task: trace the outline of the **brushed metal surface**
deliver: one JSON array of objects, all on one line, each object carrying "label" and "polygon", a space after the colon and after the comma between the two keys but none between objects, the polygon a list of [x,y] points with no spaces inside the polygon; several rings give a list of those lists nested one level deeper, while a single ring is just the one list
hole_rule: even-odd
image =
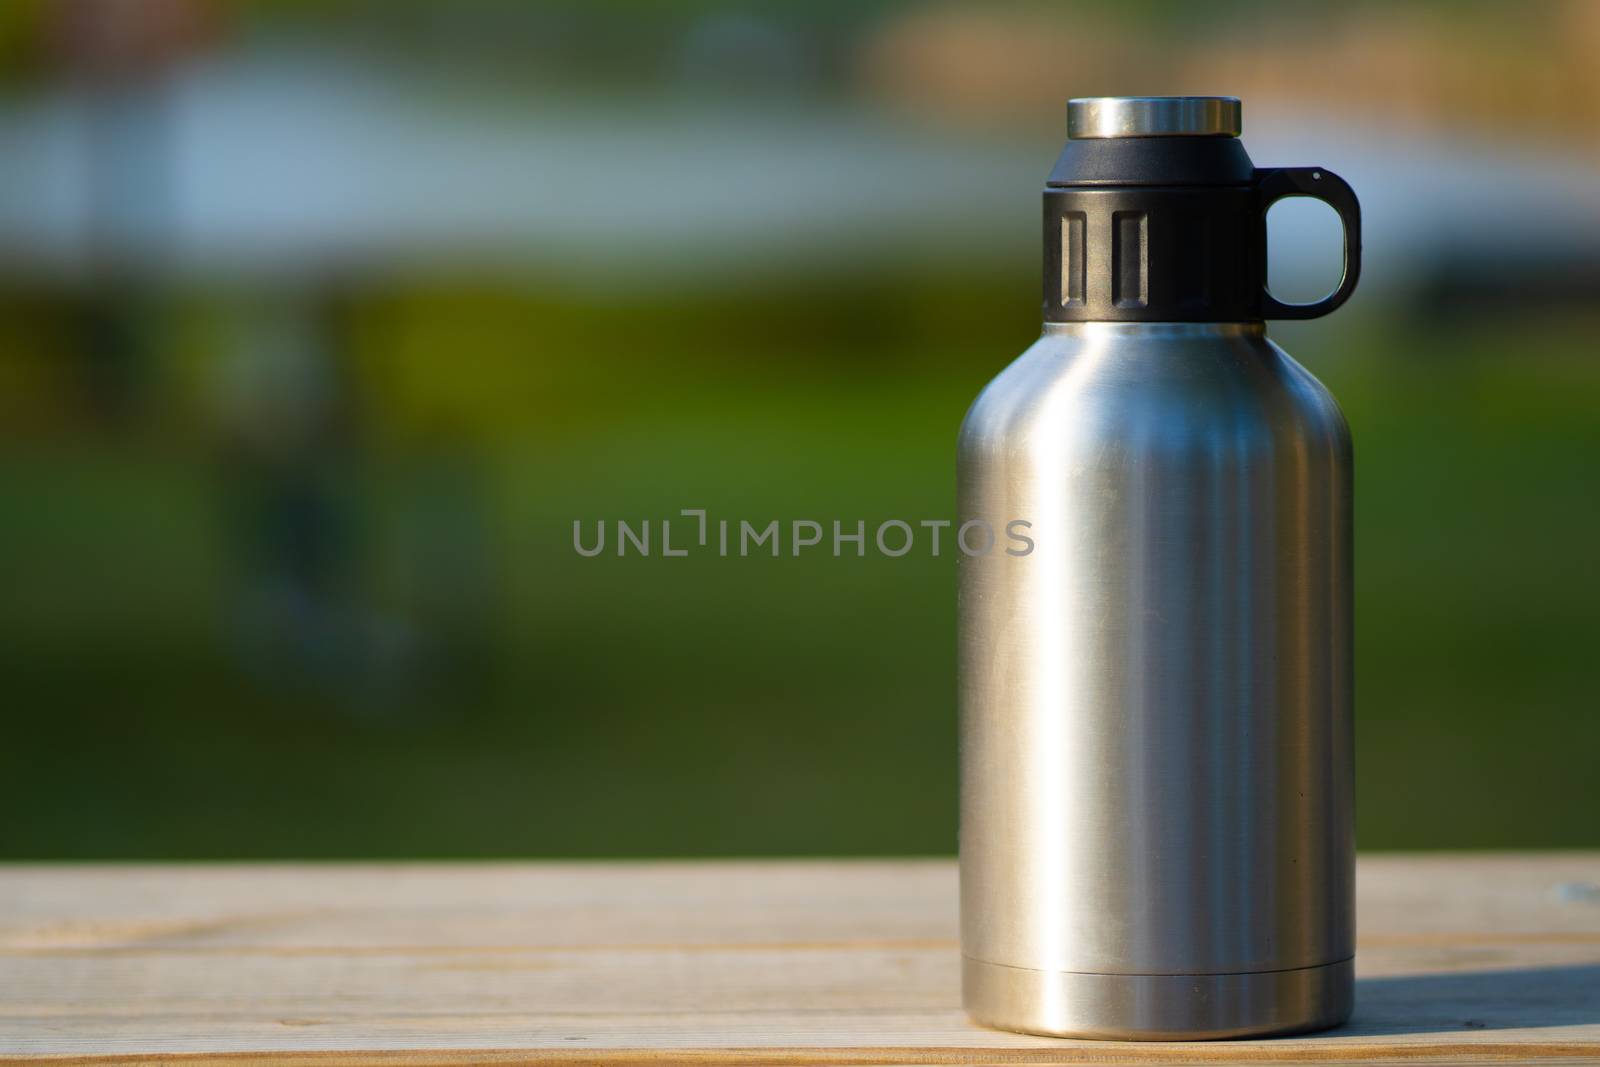
[{"label": "brushed metal surface", "polygon": [[[970,409],[959,436],[961,521],[1028,519],[1037,548],[1029,555],[960,559],[961,854],[963,954],[976,962],[1034,971],[1139,976],[1218,976],[1327,966],[1353,956],[1353,791],[1351,746],[1351,443],[1332,395],[1252,324],[1048,323],[1040,340],[989,385]],[[1064,1008],[1039,996],[1030,1030],[1053,1032]],[[1283,1025],[1292,1029],[1338,1013],[1325,1002]],[[1158,999],[1144,1003],[1157,1030],[1166,1010]],[[974,1013],[993,995],[968,987]]]},{"label": "brushed metal surface", "polygon": [[1080,973],[1010,968],[963,959],[963,981],[969,1013],[979,1022],[999,1028],[1046,1035],[1125,1040],[1210,1040],[1286,1034],[1336,1026],[1347,1020],[1353,1007],[1353,962],[1346,960],[1320,967],[1244,974],[1160,976]]},{"label": "brushed metal surface", "polygon": [[1099,97],[1071,99],[1068,104],[1068,137],[1075,139],[1100,139],[1126,137],[1170,136],[1239,136],[1242,129],[1242,111],[1240,99],[1232,97]]}]

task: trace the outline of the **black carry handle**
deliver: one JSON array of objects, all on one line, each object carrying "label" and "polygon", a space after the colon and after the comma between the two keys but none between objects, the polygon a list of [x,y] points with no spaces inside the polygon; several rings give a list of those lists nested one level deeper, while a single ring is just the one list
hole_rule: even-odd
[{"label": "black carry handle", "polygon": [[[1255,176],[1259,212],[1261,281],[1263,319],[1309,319],[1328,314],[1343,305],[1355,289],[1360,274],[1361,256],[1360,207],[1354,191],[1343,179],[1325,168],[1295,167],[1257,169]],[[1276,201],[1292,196],[1308,196],[1325,202],[1337,212],[1343,225],[1344,245],[1342,278],[1333,292],[1323,299],[1307,304],[1284,303],[1275,298],[1268,288],[1266,274],[1267,256],[1266,213]]]}]

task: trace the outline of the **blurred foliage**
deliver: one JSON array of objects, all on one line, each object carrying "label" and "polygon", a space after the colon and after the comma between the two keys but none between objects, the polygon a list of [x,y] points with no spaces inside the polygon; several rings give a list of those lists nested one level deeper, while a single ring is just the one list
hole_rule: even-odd
[{"label": "blurred foliage", "polygon": [[[302,263],[290,271],[193,276],[97,252],[143,204],[100,184],[81,276],[0,279],[0,660],[10,732],[0,751],[0,858],[946,853],[955,846],[954,560],[909,557],[579,558],[572,521],[666,519],[691,506],[734,520],[938,518],[952,515],[954,433],[968,401],[1037,334],[1035,260],[994,270],[968,246],[942,256],[833,250],[818,269],[775,254],[750,271],[606,286],[500,265]],[[864,112],[1058,136],[1065,78],[1076,91],[1237,92],[1300,111],[1481,136],[1487,127],[1589,146],[1600,115],[1600,4],[1214,2],[786,5],[751,12],[712,0],[446,4],[390,0],[21,0],[0,6],[0,71],[9,104],[99,102],[103,157],[137,179],[159,121],[118,118],[117,95],[198,62],[319,48],[335,70],[387,53],[403,81],[460,92],[459,117],[604,95],[617,115],[671,95]],[[1401,308],[1273,329],[1342,399],[1357,439],[1357,678],[1360,839],[1364,848],[1596,846],[1595,545],[1600,539],[1600,372],[1591,317],[1522,308],[1524,290],[1506,289],[1493,316],[1460,299],[1431,315]]]},{"label": "blurred foliage", "polygon": [[34,81],[65,69],[91,74],[151,68],[154,57],[198,56],[232,47],[298,41],[444,61],[452,78],[602,89],[681,83],[684,53],[709,50],[722,63],[741,45],[759,61],[786,67],[814,93],[859,92],[913,112],[984,126],[1056,120],[1066,80],[1080,93],[1223,93],[1480,134],[1490,128],[1591,143],[1600,113],[1600,7],[1587,0],[1540,0],[1519,5],[1480,0],[1363,0],[1335,5],[1319,0],[1217,0],[1204,6],[1172,0],[1089,0],[1069,5],[1033,0],[987,3],[823,0],[747,7],[716,0],[619,0],[535,2],[520,0],[176,0],[14,0],[0,7],[0,80]]},{"label": "blurred foliage", "polygon": [[[967,401],[1035,332],[1033,307],[1007,279],[951,277],[748,291],[638,308],[621,324],[598,303],[554,300],[546,290],[448,284],[344,291],[334,320],[350,336],[345,367],[367,410],[351,419],[358,447],[331,455],[351,510],[348,585],[337,594],[355,620],[330,659],[254,659],[238,595],[252,568],[237,505],[261,476],[220,450],[206,419],[206,358],[240,303],[224,293],[178,305],[171,314],[192,325],[146,373],[160,396],[138,424],[71,435],[23,429],[0,454],[0,578],[7,592],[0,647],[15,730],[0,756],[0,800],[17,813],[0,831],[0,854],[15,857],[642,855],[949,852],[954,835],[953,562],[950,558],[578,558],[570,544],[572,520],[664,518],[695,506],[727,518],[927,518],[952,513],[952,438]],[[1454,327],[1362,319],[1281,332],[1343,400],[1357,439],[1359,811],[1364,848],[1594,845],[1593,646],[1600,386],[1590,323],[1465,322]],[[892,309],[924,304],[929,284],[965,296],[936,329]],[[37,374],[38,359],[7,345],[4,375]]]}]

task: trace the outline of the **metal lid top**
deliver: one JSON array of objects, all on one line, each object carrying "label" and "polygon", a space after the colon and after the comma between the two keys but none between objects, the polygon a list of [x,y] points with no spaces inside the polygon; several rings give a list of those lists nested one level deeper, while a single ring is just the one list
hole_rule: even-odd
[{"label": "metal lid top", "polygon": [[1233,97],[1102,97],[1071,99],[1068,104],[1068,136],[1072,139],[1107,139],[1174,136],[1239,136],[1242,127],[1240,100]]}]

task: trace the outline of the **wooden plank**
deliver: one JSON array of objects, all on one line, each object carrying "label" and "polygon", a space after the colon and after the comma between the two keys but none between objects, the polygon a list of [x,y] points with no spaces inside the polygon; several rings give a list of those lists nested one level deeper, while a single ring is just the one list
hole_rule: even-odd
[{"label": "wooden plank", "polygon": [[1361,861],[1358,1008],[1354,1023],[1330,1034],[1257,1042],[1141,1044],[1050,1040],[977,1029],[959,1012],[954,865],[950,861],[468,864],[0,866],[0,1062],[129,1063],[179,1056],[187,1063],[291,1062],[308,1065],[573,1063],[650,1064],[1209,1062],[1600,1061],[1600,854],[1533,855],[1368,856]]}]

